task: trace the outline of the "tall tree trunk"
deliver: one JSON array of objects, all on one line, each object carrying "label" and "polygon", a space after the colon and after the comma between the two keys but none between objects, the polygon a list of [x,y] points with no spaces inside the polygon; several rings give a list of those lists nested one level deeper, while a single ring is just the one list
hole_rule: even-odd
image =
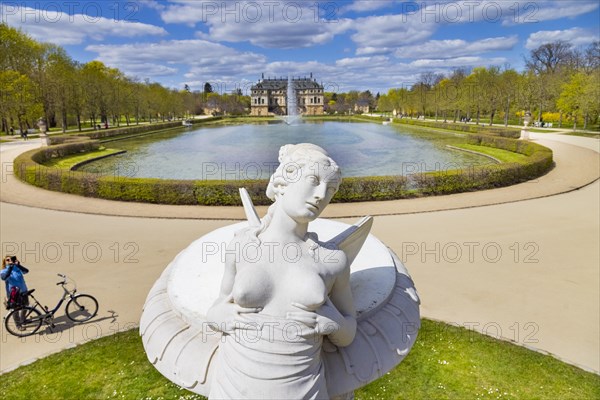
[{"label": "tall tree trunk", "polygon": [[559,112],[559,128],[563,127],[562,126],[563,120],[563,112],[561,109]]},{"label": "tall tree trunk", "polygon": [[79,133],[80,132],[82,131],[81,121],[81,117],[80,113],[77,113],[76,117],[77,119],[77,124]]},{"label": "tall tree trunk", "polygon": [[495,114],[495,110],[496,109],[492,110],[490,117],[489,127],[490,126],[492,126]]},{"label": "tall tree trunk", "polygon": [[480,121],[480,107],[478,104],[477,108],[476,119],[476,124],[479,125]]},{"label": "tall tree trunk", "polygon": [[67,113],[66,109],[63,108],[61,113],[62,115],[62,132],[65,133],[67,129],[67,122],[68,124],[67,117]]},{"label": "tall tree trunk", "polygon": [[506,128],[508,126],[508,122],[510,110],[510,96],[508,96],[507,101],[507,105],[505,113],[505,119],[504,124]]}]

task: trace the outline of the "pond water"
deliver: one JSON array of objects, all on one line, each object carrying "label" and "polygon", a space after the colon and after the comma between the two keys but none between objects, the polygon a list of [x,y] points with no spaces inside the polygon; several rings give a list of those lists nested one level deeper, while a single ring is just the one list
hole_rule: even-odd
[{"label": "pond water", "polygon": [[106,147],[124,149],[127,153],[92,162],[79,169],[85,171],[136,177],[148,177],[168,179],[225,180],[256,179],[268,179],[277,165],[278,150],[283,144],[305,142],[317,144],[327,150],[331,156],[341,167],[343,176],[369,176],[406,175],[410,173],[460,168],[483,163],[481,156],[449,149],[437,143],[404,131],[402,127],[372,123],[312,122],[289,126],[282,123],[273,124],[215,125],[167,132],[107,143]]}]

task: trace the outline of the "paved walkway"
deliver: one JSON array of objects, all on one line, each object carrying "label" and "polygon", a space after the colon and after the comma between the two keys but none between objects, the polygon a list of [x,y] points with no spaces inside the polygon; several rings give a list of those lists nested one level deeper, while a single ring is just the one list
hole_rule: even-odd
[{"label": "paved walkway", "polygon": [[[372,232],[387,244],[405,261],[421,295],[423,316],[471,327],[477,331],[499,336],[551,353],[569,362],[600,373],[600,261],[599,246],[600,234],[599,141],[587,138],[533,134],[533,139],[555,150],[557,168],[535,182],[482,192],[391,202],[332,205],[328,216],[377,215]],[[10,167],[13,156],[36,144],[32,143],[1,145],[2,183],[0,190],[0,236],[3,253],[16,253],[31,270],[28,282],[43,303],[53,306],[60,293],[52,283],[59,271],[77,280],[79,290],[96,295],[101,305],[99,318],[86,325],[71,327],[62,318],[59,325],[64,330],[23,339],[11,337],[3,329],[0,344],[0,370],[8,370],[24,362],[84,341],[136,325],[148,290],[170,260],[189,243],[207,232],[230,223],[224,219],[242,218],[240,209],[141,205],[89,199],[45,191],[22,184],[11,176]]]}]

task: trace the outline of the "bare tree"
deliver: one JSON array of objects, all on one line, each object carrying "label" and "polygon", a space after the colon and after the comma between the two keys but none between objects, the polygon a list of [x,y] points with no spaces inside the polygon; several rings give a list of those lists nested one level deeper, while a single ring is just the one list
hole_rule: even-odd
[{"label": "bare tree", "polygon": [[554,74],[560,67],[571,63],[574,55],[571,44],[561,40],[558,41],[544,44],[531,51],[530,58],[526,59],[526,66],[538,74],[547,73]]},{"label": "bare tree", "polygon": [[587,47],[585,51],[585,62],[587,72],[600,68],[600,41],[595,41]]}]

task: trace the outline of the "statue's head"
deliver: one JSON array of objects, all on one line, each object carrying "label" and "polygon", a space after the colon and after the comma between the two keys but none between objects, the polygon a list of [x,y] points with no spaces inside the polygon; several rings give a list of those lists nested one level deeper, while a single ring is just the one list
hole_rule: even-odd
[{"label": "statue's head", "polygon": [[300,222],[312,221],[317,218],[328,204],[337,191],[341,182],[341,172],[338,166],[325,150],[314,144],[303,143],[294,145],[285,145],[280,148],[279,159],[280,164],[271,178],[266,193],[269,198],[279,204],[289,216]]}]

